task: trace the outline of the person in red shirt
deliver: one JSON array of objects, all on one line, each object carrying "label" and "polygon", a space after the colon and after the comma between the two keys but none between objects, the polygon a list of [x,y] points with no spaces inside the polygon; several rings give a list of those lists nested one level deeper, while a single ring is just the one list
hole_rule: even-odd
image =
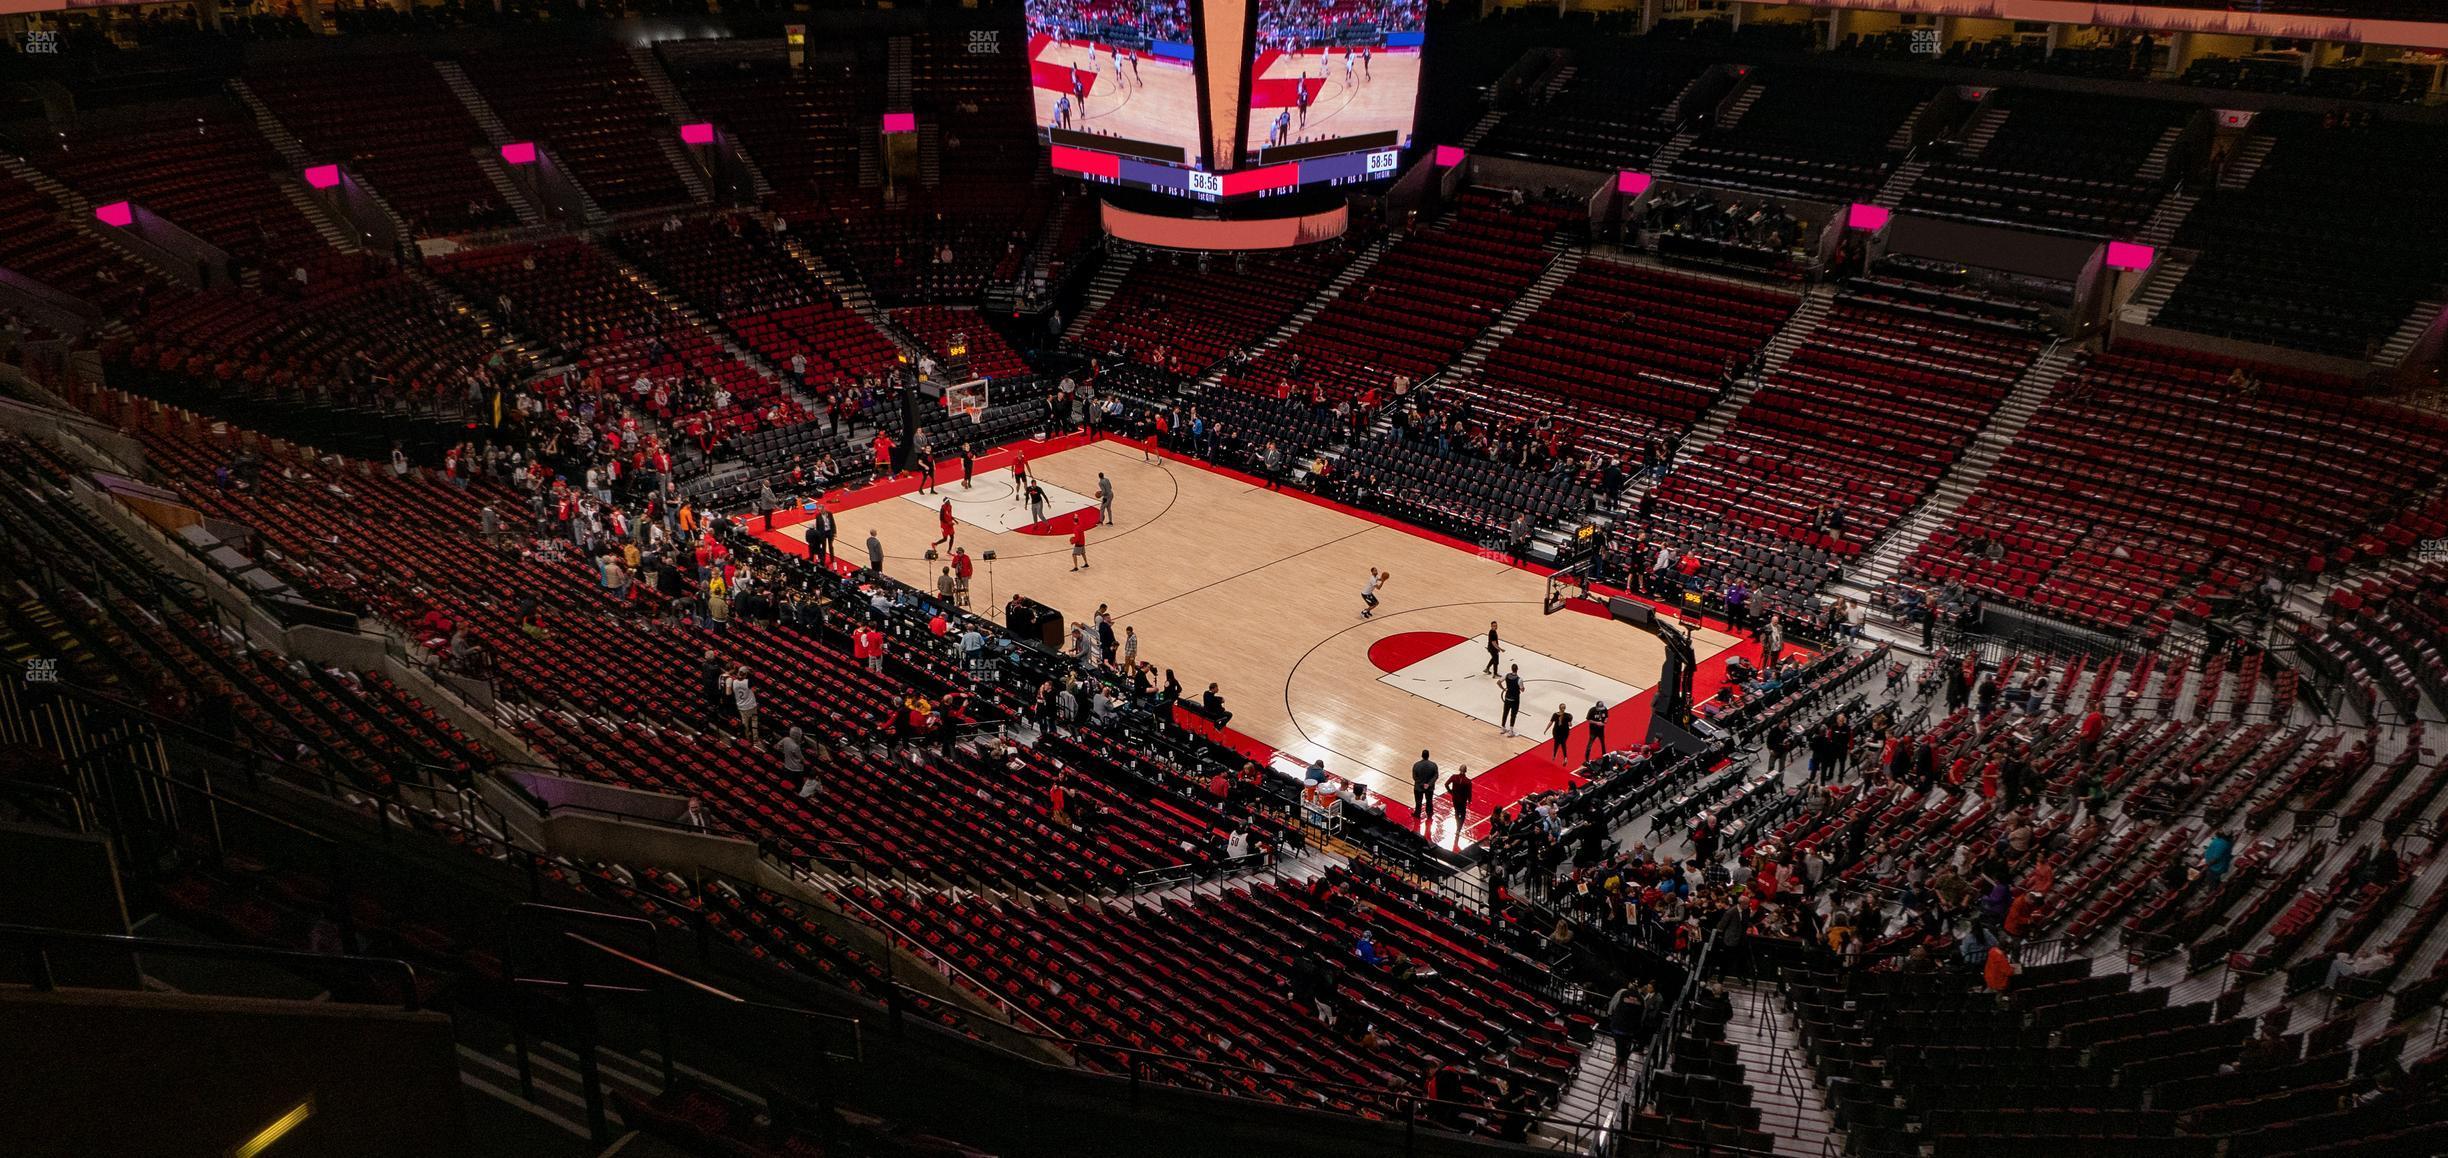
[{"label": "person in red shirt", "polygon": [[1089,567],[1086,550],[1087,532],[1084,520],[1074,515],[1073,523],[1075,528],[1069,539],[1071,546],[1073,565],[1071,570],[1075,572]]},{"label": "person in red shirt", "polygon": [[2092,757],[2104,735],[2105,723],[2104,714],[2095,706],[2084,716],[2080,725],[2079,746],[2080,755],[2087,761]]},{"label": "person in red shirt", "polygon": [[945,499],[939,509],[939,528],[941,533],[938,539],[930,543],[930,547],[939,544],[951,546],[955,538],[956,526],[951,503]]},{"label": "person in red shirt", "polygon": [[974,563],[964,550],[956,547],[952,559],[955,581],[955,599],[957,606],[969,607],[970,580],[974,572]]},{"label": "person in red shirt", "polygon": [[888,434],[879,431],[874,439],[873,448],[873,456],[876,474],[879,481],[894,477],[893,458],[894,445]]}]

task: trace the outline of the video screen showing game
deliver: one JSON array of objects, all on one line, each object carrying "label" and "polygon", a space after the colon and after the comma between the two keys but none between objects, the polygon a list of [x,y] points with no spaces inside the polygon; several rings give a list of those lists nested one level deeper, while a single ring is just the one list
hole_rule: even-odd
[{"label": "video screen showing game", "polygon": [[1189,0],[1026,0],[1025,15],[1034,109],[1041,137],[1052,145],[1099,150],[1166,164],[1191,165],[1198,161],[1199,111],[1191,12]]},{"label": "video screen showing game", "polygon": [[1426,11],[1425,0],[1259,0],[1250,76],[1245,159],[1258,162],[1287,161],[1347,152],[1378,152],[1410,146],[1421,83],[1421,52]]}]

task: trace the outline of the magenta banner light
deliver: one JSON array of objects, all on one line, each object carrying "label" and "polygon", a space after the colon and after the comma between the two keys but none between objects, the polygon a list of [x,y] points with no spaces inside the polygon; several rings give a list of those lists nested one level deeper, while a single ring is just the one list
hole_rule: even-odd
[{"label": "magenta banner light", "polygon": [[680,137],[684,143],[693,146],[711,145],[714,140],[714,127],[709,123],[699,122],[680,126]]},{"label": "magenta banner light", "polygon": [[338,186],[341,180],[339,167],[334,163],[307,167],[303,172],[304,179],[309,186],[316,189],[328,189]]},{"label": "magenta banner light", "polygon": [[882,131],[886,133],[908,133],[917,131],[915,113],[902,112],[883,114]]},{"label": "magenta banner light", "polygon": [[536,163],[537,149],[533,142],[514,142],[501,146],[500,153],[504,162],[514,165],[524,165]]},{"label": "magenta banner light", "polygon": [[1646,173],[1634,171],[1620,171],[1618,179],[1618,190],[1624,195],[1636,197],[1646,192],[1654,182],[1652,176]]},{"label": "magenta banner light", "polygon": [[1853,203],[1847,209],[1847,226],[1852,229],[1875,232],[1885,227],[1890,219],[1890,211],[1886,208],[1868,203]]},{"label": "magenta banner light", "polygon": [[1449,145],[1437,145],[1434,154],[1434,164],[1440,167],[1454,167],[1462,163],[1466,155],[1461,147]]},{"label": "magenta banner light", "polygon": [[130,202],[123,200],[97,206],[93,209],[97,219],[110,226],[124,228],[133,224],[133,208]]},{"label": "magenta banner light", "polygon": [[2105,262],[2110,268],[2131,271],[2145,270],[2151,267],[2155,260],[2155,249],[2151,246],[2132,242],[2110,241],[2107,245]]}]

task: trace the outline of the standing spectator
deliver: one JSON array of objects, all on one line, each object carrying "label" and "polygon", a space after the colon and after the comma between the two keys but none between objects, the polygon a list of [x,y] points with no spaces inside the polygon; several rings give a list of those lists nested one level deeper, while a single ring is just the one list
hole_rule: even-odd
[{"label": "standing spectator", "polygon": [[865,543],[870,570],[880,574],[884,571],[884,559],[883,548],[876,531],[871,527]]},{"label": "standing spectator", "polygon": [[735,668],[726,681],[726,688],[732,694],[744,738],[751,744],[758,743],[757,704],[755,692],[745,667]]},{"label": "standing spectator", "polygon": [[1433,828],[1433,805],[1440,770],[1428,750],[1423,750],[1420,758],[1412,767],[1413,808],[1423,832],[1430,832]]}]

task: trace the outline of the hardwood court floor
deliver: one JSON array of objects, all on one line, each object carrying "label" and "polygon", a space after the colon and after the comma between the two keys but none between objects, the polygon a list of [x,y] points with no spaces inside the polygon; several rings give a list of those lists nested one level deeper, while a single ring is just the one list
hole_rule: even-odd
[{"label": "hardwood court floor", "polygon": [[[1114,481],[1117,521],[1090,532],[1088,570],[1072,572],[1065,538],[961,526],[959,542],[974,556],[993,548],[999,561],[978,566],[973,608],[999,620],[1003,601],[1020,592],[1083,622],[1102,604],[1140,635],[1140,657],[1173,670],[1192,697],[1211,680],[1221,685],[1235,729],[1301,761],[1322,756],[1330,769],[1409,802],[1409,767],[1425,747],[1448,772],[1465,763],[1475,776],[1545,742],[1505,736],[1482,716],[1498,694],[1476,664],[1430,663],[1437,633],[1477,641],[1495,619],[1506,645],[1548,657],[1547,674],[1577,669],[1644,691],[1655,684],[1664,649],[1648,632],[1587,614],[1541,615],[1544,577],[1354,513],[1177,460],[1146,461],[1137,445],[1107,441],[1031,458],[1041,481],[1092,497],[1100,470]],[[895,496],[840,512],[840,547],[862,563],[866,532],[877,530],[891,576],[932,592],[938,567],[922,557],[937,532],[933,509]],[[1359,595],[1372,565],[1391,572],[1377,616],[1363,621]],[[1391,686],[1370,649],[1399,635],[1379,653],[1415,657],[1401,681],[1420,692]],[[1524,732],[1537,733],[1563,693],[1543,698],[1536,684],[1524,703]],[[1738,641],[1718,631],[1700,630],[1694,642],[1704,663]],[[1009,495],[1009,471],[982,471],[971,497]],[[1565,700],[1577,720],[1590,705],[1583,696]],[[1473,815],[1496,801],[1481,795]],[[946,479],[958,491],[957,462]],[[1638,738],[1618,731],[1617,746]]]}]

